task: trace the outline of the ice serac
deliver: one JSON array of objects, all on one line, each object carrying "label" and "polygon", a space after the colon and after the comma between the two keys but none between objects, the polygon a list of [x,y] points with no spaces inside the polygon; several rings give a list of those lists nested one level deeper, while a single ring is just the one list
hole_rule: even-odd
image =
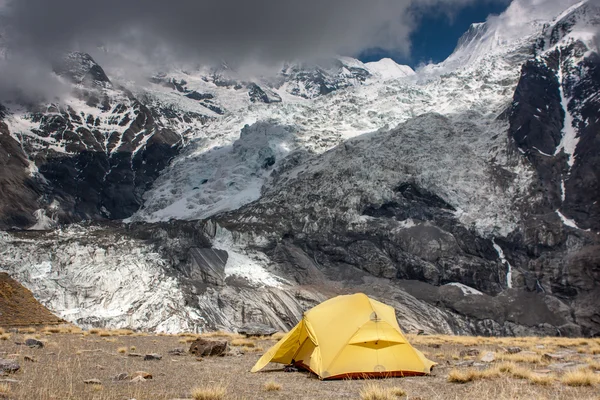
[{"label": "ice serac", "polygon": [[[57,73],[72,84],[73,94],[55,104],[8,105],[0,118],[0,184],[2,227],[51,229],[47,231],[9,232],[0,237],[1,269],[12,274],[60,316],[85,326],[127,327],[161,331],[231,329],[253,321],[284,329],[295,325],[305,309],[333,295],[362,291],[396,307],[403,328],[431,332],[491,335],[600,335],[597,270],[599,249],[598,134],[600,80],[596,40],[599,12],[594,2],[515,0],[506,12],[471,27],[447,61],[412,71],[389,60],[366,64],[344,57],[317,63],[288,63],[272,76],[251,77],[226,65],[155,73],[146,84],[129,85],[82,54],[71,55]],[[85,219],[96,221],[67,226],[63,223]]]}]

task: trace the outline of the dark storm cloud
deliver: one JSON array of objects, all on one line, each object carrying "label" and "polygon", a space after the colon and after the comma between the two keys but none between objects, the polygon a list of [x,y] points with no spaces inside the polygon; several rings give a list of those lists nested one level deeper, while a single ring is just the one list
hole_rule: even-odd
[{"label": "dark storm cloud", "polygon": [[[51,65],[56,58],[74,50],[88,52],[108,70],[110,75],[133,80],[144,77],[152,71],[173,65],[208,64],[226,61],[231,65],[244,65],[244,71],[263,71],[266,66],[274,66],[283,61],[298,60],[309,61],[338,54],[355,55],[367,48],[374,47],[405,55],[410,51],[410,33],[418,24],[418,15],[434,9],[452,11],[477,0],[0,0],[0,52],[6,48],[7,58],[0,57],[0,99],[14,97],[14,92],[33,98],[59,93],[60,82],[51,73]],[[509,0],[484,0],[504,3]]]},{"label": "dark storm cloud", "polygon": [[[415,24],[415,15],[411,11],[411,0],[150,0],[14,0],[9,3],[9,19],[15,44],[22,48],[34,49],[39,53],[70,49],[88,50],[99,45],[117,45],[140,51],[147,56],[158,58],[168,56],[235,60],[258,59],[268,62],[327,55],[338,53],[353,54],[372,46],[408,53],[410,46],[408,37]],[[422,0],[417,3],[421,9],[425,5],[463,5],[473,0]]]}]

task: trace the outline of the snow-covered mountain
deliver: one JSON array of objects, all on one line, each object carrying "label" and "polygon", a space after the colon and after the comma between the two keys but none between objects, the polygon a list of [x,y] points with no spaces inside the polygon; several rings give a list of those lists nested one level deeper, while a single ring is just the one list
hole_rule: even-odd
[{"label": "snow-covered mountain", "polygon": [[515,0],[504,13],[472,26],[446,61],[414,71],[389,59],[365,64],[345,56],[315,64],[288,63],[273,75],[250,77],[227,66],[156,72],[143,84],[113,79],[88,54],[72,53],[54,67],[58,78],[71,88],[71,94],[49,104],[27,104],[17,101],[3,103],[0,125],[0,227],[52,231],[8,231],[0,237],[0,268],[12,274],[60,316],[86,326],[135,327],[163,331],[233,328],[246,321],[264,321],[280,328],[293,326],[305,308],[339,292],[364,291],[395,305],[405,328],[451,333],[599,335],[597,266],[600,261],[599,158],[598,40],[600,9],[591,1]]}]

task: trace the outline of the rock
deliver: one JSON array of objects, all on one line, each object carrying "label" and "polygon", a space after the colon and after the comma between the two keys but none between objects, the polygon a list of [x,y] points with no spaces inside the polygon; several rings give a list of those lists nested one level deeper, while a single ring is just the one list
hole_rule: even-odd
[{"label": "rock", "polygon": [[130,378],[129,374],[125,373],[121,373],[113,377],[113,381],[122,381],[129,380]]},{"label": "rock", "polygon": [[146,354],[144,357],[144,361],[159,360],[163,359],[162,358],[162,355],[154,353],[150,354]]},{"label": "rock", "polygon": [[202,338],[198,338],[197,340],[192,343],[190,347],[189,352],[197,356],[222,356],[226,354],[228,346],[228,341],[215,341],[207,340]]},{"label": "rock", "polygon": [[143,355],[138,353],[128,353],[128,356],[131,357],[143,357]]},{"label": "rock", "polygon": [[30,338],[25,341],[25,345],[31,348],[42,348],[44,347],[44,343],[38,340],[31,338]]},{"label": "rock", "polygon": [[0,372],[9,373],[13,373],[17,372],[20,368],[20,366],[17,361],[12,360],[0,359]]},{"label": "rock", "polygon": [[137,371],[130,377],[133,379],[139,377],[141,377],[146,380],[151,379],[153,379],[153,375],[151,373],[144,371]]},{"label": "rock", "polygon": [[147,380],[145,379],[141,376],[138,376],[134,378],[130,381],[133,383],[144,382]]},{"label": "rock", "polygon": [[564,354],[554,353],[545,353],[544,355],[543,353],[542,359],[546,361],[560,361],[565,359],[565,355]]},{"label": "rock", "polygon": [[229,348],[226,355],[229,356],[234,356],[239,357],[246,353],[238,347],[233,347],[233,346]]},{"label": "rock", "polygon": [[522,352],[522,348],[521,347],[513,346],[505,349],[506,353],[511,354],[516,354]]},{"label": "rock", "polygon": [[490,363],[495,361],[496,357],[494,352],[486,352],[479,360],[485,363]]},{"label": "rock", "polygon": [[552,370],[550,369],[541,369],[533,371],[538,374],[548,374],[552,372]]},{"label": "rock", "polygon": [[102,385],[102,382],[98,379],[93,378],[95,379],[90,379],[84,380],[84,384],[97,385]]},{"label": "rock", "polygon": [[563,363],[554,363],[549,365],[548,368],[552,370],[560,370],[558,371],[564,370],[568,370],[573,369],[579,365],[574,362],[567,362]]},{"label": "rock", "polygon": [[24,357],[24,361],[33,362],[37,362],[37,361],[34,357],[26,355]]},{"label": "rock", "polygon": [[247,337],[266,336],[270,336],[278,332],[278,330],[271,327],[267,325],[258,323],[251,323],[245,325],[238,329],[238,333],[246,336]]},{"label": "rock", "polygon": [[17,384],[21,382],[21,381],[13,379],[6,378],[4,379],[0,379],[0,383],[6,383]]},{"label": "rock", "polygon": [[477,349],[472,348],[470,349],[462,350],[459,355],[460,355],[461,359],[462,357],[471,356],[478,356],[480,353],[481,352]]},{"label": "rock", "polygon": [[168,354],[176,356],[181,356],[186,354],[186,353],[185,349],[181,348],[176,348],[171,350],[170,351],[169,349]]},{"label": "rock", "polygon": [[456,363],[455,366],[460,367],[469,367],[473,365],[474,363],[475,362],[471,360],[467,360],[465,361],[461,361]]},{"label": "rock", "polygon": [[432,343],[433,344],[428,344],[427,347],[438,349],[442,347],[441,346],[440,344],[436,344]]}]

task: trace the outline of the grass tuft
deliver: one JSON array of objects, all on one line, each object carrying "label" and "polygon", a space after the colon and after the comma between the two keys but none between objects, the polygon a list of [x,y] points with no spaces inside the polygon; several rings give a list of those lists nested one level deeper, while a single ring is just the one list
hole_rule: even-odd
[{"label": "grass tuft", "polygon": [[584,369],[579,369],[577,370],[568,372],[564,374],[561,378],[562,383],[568,386],[576,387],[589,386],[593,386],[600,383],[600,376],[588,370]]},{"label": "grass tuft", "polygon": [[384,388],[377,384],[372,382],[367,382],[361,389],[359,393],[361,400],[395,400],[396,396],[393,394],[389,388]]},{"label": "grass tuft", "polygon": [[11,391],[11,387],[6,383],[0,383],[0,395],[4,396],[5,395],[9,395]]},{"label": "grass tuft", "polygon": [[264,386],[265,391],[269,392],[276,391],[280,391],[282,387],[280,384],[272,381],[268,381],[270,382],[266,382]]},{"label": "grass tuft", "polygon": [[531,384],[543,386],[548,386],[552,385],[555,381],[555,377],[552,375],[543,375],[532,373],[528,379]]},{"label": "grass tuft", "polygon": [[226,398],[227,392],[226,387],[221,384],[215,384],[217,385],[209,386],[197,387],[191,390],[191,395],[194,400],[222,400]]},{"label": "grass tuft", "polygon": [[127,353],[127,347],[119,347],[117,350],[118,353],[123,354]]},{"label": "grass tuft", "polygon": [[470,369],[462,370],[454,369],[450,371],[447,380],[453,383],[465,383],[478,380],[495,378],[500,376],[500,369],[497,367],[482,370]]},{"label": "grass tuft", "polygon": [[393,387],[389,389],[391,394],[397,397],[401,397],[406,395],[407,394],[402,388],[398,387]]},{"label": "grass tuft", "polygon": [[256,345],[253,341],[246,339],[235,339],[230,342],[230,344],[233,346],[242,346],[252,348],[256,346]]}]

